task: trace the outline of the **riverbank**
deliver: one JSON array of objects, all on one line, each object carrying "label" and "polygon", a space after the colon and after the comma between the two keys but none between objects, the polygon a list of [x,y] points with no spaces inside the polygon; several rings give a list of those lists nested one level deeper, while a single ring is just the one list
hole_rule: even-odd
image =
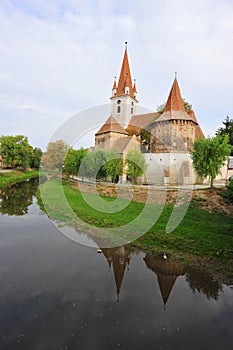
[{"label": "riverbank", "polygon": [[32,178],[35,178],[39,176],[39,170],[23,171],[15,170],[12,170],[5,172],[6,171],[2,172],[0,170],[0,188],[2,188],[8,185],[14,184],[18,182],[22,182]]},{"label": "riverbank", "polygon": [[[231,208],[225,199],[221,197],[217,190],[209,191],[211,190],[200,191],[197,190],[192,192],[192,199],[188,209],[184,218],[178,227],[171,233],[166,233],[166,226],[174,207],[174,201],[178,192],[174,191],[167,193],[166,203],[158,220],[148,231],[148,232],[137,240],[132,243],[140,249],[154,251],[155,253],[164,252],[185,263],[201,266],[206,269],[210,270],[219,278],[226,283],[233,284],[233,219],[231,213]],[[140,201],[133,200],[128,205],[126,209],[116,213],[107,213],[96,210],[89,206],[83,198],[76,184],[66,181],[63,184],[63,190],[68,203],[79,218],[91,225],[101,227],[118,227],[133,221],[144,208],[143,197],[142,193],[139,194]],[[43,185],[43,189],[46,193],[48,198],[49,214],[52,218],[63,221],[68,224],[72,224],[72,218],[67,216],[62,205],[57,205],[61,200],[57,197],[56,184],[53,180]],[[101,195],[106,201],[110,201],[114,200],[114,194],[110,187],[106,185],[105,189],[99,190]],[[94,202],[98,196],[92,192],[93,189],[88,184],[89,192],[85,194]],[[161,198],[161,194],[155,190],[155,198]],[[125,189],[122,193],[118,191],[123,196],[126,191]],[[121,201],[127,200],[122,197]],[[151,207],[156,206],[155,202]],[[226,210],[221,210],[224,206]]]}]

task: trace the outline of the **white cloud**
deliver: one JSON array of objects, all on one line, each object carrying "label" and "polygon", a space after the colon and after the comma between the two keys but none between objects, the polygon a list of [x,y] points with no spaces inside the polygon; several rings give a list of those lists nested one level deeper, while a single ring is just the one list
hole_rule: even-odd
[{"label": "white cloud", "polygon": [[[231,94],[233,75],[232,65],[233,49],[233,2],[225,0],[220,2],[207,0],[200,2],[192,1],[158,1],[150,0],[142,2],[128,1],[65,1],[47,2],[39,0],[8,1],[4,0],[0,5],[0,103],[1,133],[10,133],[19,131],[28,135],[32,142],[43,145],[53,131],[51,129],[76,112],[94,105],[108,102],[114,74],[119,75],[125,39],[129,44],[129,55],[132,73],[137,78],[138,96],[141,104],[153,108],[165,101],[172,83],[175,71],[177,71],[181,89],[183,96],[193,104],[200,123],[207,135],[213,133],[220,125],[226,114],[232,114]],[[46,120],[48,127],[40,124]]]}]

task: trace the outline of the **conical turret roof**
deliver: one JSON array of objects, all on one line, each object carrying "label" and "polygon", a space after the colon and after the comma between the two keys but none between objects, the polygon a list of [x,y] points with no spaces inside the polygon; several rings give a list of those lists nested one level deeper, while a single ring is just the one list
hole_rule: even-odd
[{"label": "conical turret roof", "polygon": [[171,89],[166,103],[164,112],[163,112],[158,120],[158,121],[175,120],[188,120],[197,123],[186,111],[184,105],[179,86],[177,78],[175,77],[173,84]]}]

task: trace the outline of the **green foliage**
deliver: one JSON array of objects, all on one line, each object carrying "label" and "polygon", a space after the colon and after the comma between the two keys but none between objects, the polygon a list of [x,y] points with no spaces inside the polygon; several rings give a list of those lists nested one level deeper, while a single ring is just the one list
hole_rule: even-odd
[{"label": "green foliage", "polygon": [[39,169],[40,165],[40,163],[42,155],[42,150],[39,148],[35,147],[34,149],[32,148],[31,147],[30,158],[30,167],[32,168]]},{"label": "green foliage", "polygon": [[224,164],[231,151],[231,147],[228,142],[228,135],[223,136],[221,135],[216,135],[215,137],[211,138],[204,139],[200,138],[194,143],[193,147],[193,151],[191,155],[193,162],[194,168],[198,175],[204,178],[209,177],[211,181],[211,187],[213,187],[213,182],[216,177],[219,173],[221,168]]},{"label": "green foliage", "polygon": [[[224,126],[219,128],[216,133],[216,135],[228,135],[229,137],[229,143],[232,147],[233,146],[233,119],[230,119],[230,118],[228,115],[222,123]],[[233,155],[233,148],[232,148],[231,155]]]},{"label": "green foliage", "polygon": [[20,171],[16,170],[18,171],[1,172],[0,175],[0,188],[7,186],[11,184],[20,183],[18,182],[23,182],[31,178],[35,178],[39,176],[39,172],[35,170],[36,171],[23,171],[25,172]]},{"label": "green foliage", "polygon": [[137,178],[143,175],[144,174],[147,167],[145,158],[143,154],[141,152],[137,151],[129,151],[126,157],[127,171],[127,175],[131,177],[133,183],[135,183],[137,182]]},{"label": "green foliage", "polygon": [[106,155],[104,151],[100,150],[98,151],[92,152],[88,152],[81,164],[79,171],[79,175],[83,177],[98,179],[106,177],[106,173],[103,166],[104,166],[106,159]]},{"label": "green foliage", "polygon": [[100,150],[98,151],[90,152],[86,153],[84,158],[79,169],[79,175],[83,177],[91,178],[96,179],[105,179],[109,176],[113,182],[117,182],[118,176],[122,174],[122,160],[120,156],[117,152],[113,151],[106,151]]},{"label": "green foliage", "polygon": [[151,132],[145,129],[141,129],[140,133],[140,137],[142,145],[144,145],[148,151],[149,150],[150,150],[151,133]]},{"label": "green foliage", "polygon": [[32,152],[32,148],[28,142],[28,138],[22,135],[18,135],[14,136],[1,136],[0,139],[0,153],[3,159],[3,163],[5,166],[22,169],[26,169],[30,164],[30,156]]},{"label": "green foliage", "polygon": [[[192,106],[189,102],[184,99],[183,100],[184,106],[187,113],[190,113],[192,110]],[[158,111],[161,115],[163,113],[165,109],[166,103],[164,103],[160,105],[157,108],[157,113]]]},{"label": "green foliage", "polygon": [[49,143],[45,154],[42,158],[44,168],[51,171],[52,170],[61,171],[61,170],[63,166],[65,156],[69,148],[69,146],[62,140],[56,140],[58,141],[51,142]]},{"label": "green foliage", "polygon": [[111,177],[112,182],[117,182],[119,175],[121,175],[123,171],[123,164],[122,159],[118,153],[114,151],[110,151],[106,152],[106,161],[103,167],[104,167],[104,171],[106,175],[107,176]]},{"label": "green foliage", "polygon": [[229,200],[229,201],[233,203],[233,181],[229,181],[228,185],[227,186],[226,196]]},{"label": "green foliage", "polygon": [[70,148],[66,155],[64,162],[64,166],[63,173],[70,175],[77,175],[79,170],[80,165],[82,161],[86,155],[88,151],[88,150],[82,148],[79,150],[75,150],[72,148]]}]

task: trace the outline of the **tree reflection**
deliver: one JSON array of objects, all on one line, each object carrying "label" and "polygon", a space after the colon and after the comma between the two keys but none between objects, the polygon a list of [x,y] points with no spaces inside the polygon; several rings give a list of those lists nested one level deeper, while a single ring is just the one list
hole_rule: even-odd
[{"label": "tree reflection", "polygon": [[202,270],[197,268],[189,267],[186,274],[186,280],[188,283],[191,290],[192,290],[194,294],[196,291],[203,294],[209,299],[213,298],[213,299],[217,300],[219,296],[220,291],[222,291],[222,287],[221,283],[215,280],[213,276],[205,271]]},{"label": "tree reflection", "polygon": [[34,179],[27,182],[19,183],[11,186],[5,187],[2,191],[0,195],[0,213],[2,214],[15,215],[20,216],[26,214],[28,211],[28,207],[32,204],[33,198],[36,194],[38,186],[38,179]]}]

